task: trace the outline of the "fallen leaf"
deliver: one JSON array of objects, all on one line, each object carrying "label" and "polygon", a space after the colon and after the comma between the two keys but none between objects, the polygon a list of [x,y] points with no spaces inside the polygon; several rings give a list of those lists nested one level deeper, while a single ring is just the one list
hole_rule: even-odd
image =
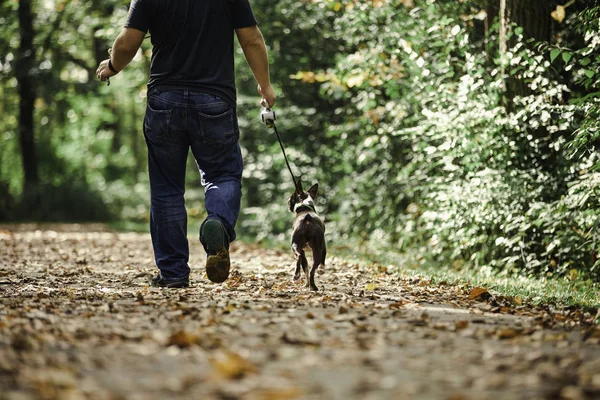
[{"label": "fallen leaf", "polygon": [[257,373],[257,369],[256,366],[236,353],[227,351],[228,352],[223,352],[210,360],[217,375],[222,378],[230,380],[235,379],[240,379],[249,374]]},{"label": "fallen leaf", "polygon": [[184,330],[181,330],[174,333],[169,337],[167,342],[167,346],[176,346],[182,348],[186,348],[198,343],[199,341],[199,336],[188,332]]},{"label": "fallen leaf", "polygon": [[596,326],[589,329],[585,332],[583,336],[584,340],[591,339],[600,339],[600,326]]},{"label": "fallen leaf", "polygon": [[391,309],[397,309],[401,308],[405,303],[406,305],[406,301],[397,301],[397,302],[389,304],[388,307]]},{"label": "fallen leaf", "polygon": [[523,305],[523,300],[521,296],[514,296],[512,300],[514,304],[519,306]]},{"label": "fallen leaf", "polygon": [[289,400],[297,398],[302,395],[302,391],[298,388],[294,387],[279,389],[270,389],[264,390],[258,393],[258,398],[264,400]]},{"label": "fallen leaf", "polygon": [[300,345],[319,346],[320,342],[313,340],[295,337],[290,336],[287,332],[286,332],[282,335],[281,340],[285,343],[293,345]]},{"label": "fallen leaf", "polygon": [[510,339],[516,337],[520,335],[520,332],[514,329],[510,328],[503,328],[505,329],[501,329],[496,332],[496,336],[500,339]]},{"label": "fallen leaf", "polygon": [[474,300],[485,300],[491,297],[491,295],[486,288],[478,287],[474,287],[469,293],[469,299]]},{"label": "fallen leaf", "polygon": [[465,320],[459,320],[455,321],[455,329],[458,330],[466,329],[469,325],[469,321]]}]

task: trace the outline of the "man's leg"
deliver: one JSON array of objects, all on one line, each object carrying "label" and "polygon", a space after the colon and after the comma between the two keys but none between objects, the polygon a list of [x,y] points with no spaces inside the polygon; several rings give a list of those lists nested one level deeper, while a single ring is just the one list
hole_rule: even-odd
[{"label": "man's leg", "polygon": [[171,108],[171,104],[163,101],[157,96],[150,97],[144,124],[144,132],[148,150],[148,160],[151,194],[150,228],[156,263],[160,271],[160,275],[153,280],[154,284],[160,286],[187,286],[190,269],[188,265],[189,251],[187,236],[187,216],[184,202],[186,161],[189,148],[185,135],[177,129],[182,113],[181,109]]},{"label": "man's leg", "polygon": [[[198,128],[190,132],[193,152],[202,175],[202,183],[205,187],[205,203],[208,215],[200,230],[200,240],[208,254],[207,265],[207,273],[212,281],[221,282],[227,278],[229,270],[229,257],[227,252],[230,242],[236,238],[235,227],[239,215],[241,199],[241,180],[243,164],[239,142],[236,110],[215,96],[198,94],[195,105],[198,116]],[[221,247],[226,252],[218,252]],[[213,267],[221,271],[212,271]]]},{"label": "man's leg", "polygon": [[[239,214],[242,194],[241,189],[241,181],[236,177],[226,176],[215,180],[211,182],[207,182],[204,177],[205,173],[201,171],[203,177],[202,182],[205,187],[205,204],[207,211],[207,217],[205,221],[215,219],[220,221],[226,233],[226,246],[236,238],[235,227]],[[206,242],[201,237],[202,244]]]}]

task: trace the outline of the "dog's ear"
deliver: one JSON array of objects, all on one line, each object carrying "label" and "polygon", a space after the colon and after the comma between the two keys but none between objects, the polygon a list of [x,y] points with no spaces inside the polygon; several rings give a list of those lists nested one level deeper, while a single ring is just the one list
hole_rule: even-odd
[{"label": "dog's ear", "polygon": [[289,211],[293,212],[295,207],[296,203],[297,194],[295,192],[289,197],[288,201],[288,205]]},{"label": "dog's ear", "polygon": [[296,193],[301,194],[299,193],[303,193],[302,184],[301,179],[302,181],[302,177],[299,177],[297,182],[296,185]]},{"label": "dog's ear", "polygon": [[316,199],[318,188],[318,183],[317,183],[313,185],[312,185],[308,191],[308,193],[314,201],[315,198]]}]

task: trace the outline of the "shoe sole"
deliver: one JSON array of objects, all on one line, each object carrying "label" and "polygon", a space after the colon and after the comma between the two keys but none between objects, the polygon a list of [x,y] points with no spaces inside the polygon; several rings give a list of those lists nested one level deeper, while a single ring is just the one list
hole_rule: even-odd
[{"label": "shoe sole", "polygon": [[189,282],[172,282],[174,283],[170,283],[163,286],[161,287],[170,288],[185,288],[189,287]]},{"label": "shoe sole", "polygon": [[151,282],[151,286],[161,288],[185,288],[189,287],[189,281],[174,281],[176,282],[164,283]]},{"label": "shoe sole", "polygon": [[207,256],[206,267],[206,273],[209,280],[215,283],[221,283],[228,279],[230,268],[230,260],[228,251],[224,246],[224,231],[220,222],[216,220],[208,220],[203,227],[203,235],[205,239],[207,249],[209,253],[215,253],[215,254]]}]

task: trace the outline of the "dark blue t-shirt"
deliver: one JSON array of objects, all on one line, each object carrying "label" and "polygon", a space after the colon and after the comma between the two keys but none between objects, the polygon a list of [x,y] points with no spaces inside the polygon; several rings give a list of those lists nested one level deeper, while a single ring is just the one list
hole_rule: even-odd
[{"label": "dark blue t-shirt", "polygon": [[145,32],[149,31],[153,47],[148,88],[173,89],[189,89],[214,94],[234,106],[236,102],[236,93],[234,71],[234,50],[233,39],[234,29],[256,26],[256,20],[248,0],[133,0],[127,22],[125,27],[132,28]]}]

